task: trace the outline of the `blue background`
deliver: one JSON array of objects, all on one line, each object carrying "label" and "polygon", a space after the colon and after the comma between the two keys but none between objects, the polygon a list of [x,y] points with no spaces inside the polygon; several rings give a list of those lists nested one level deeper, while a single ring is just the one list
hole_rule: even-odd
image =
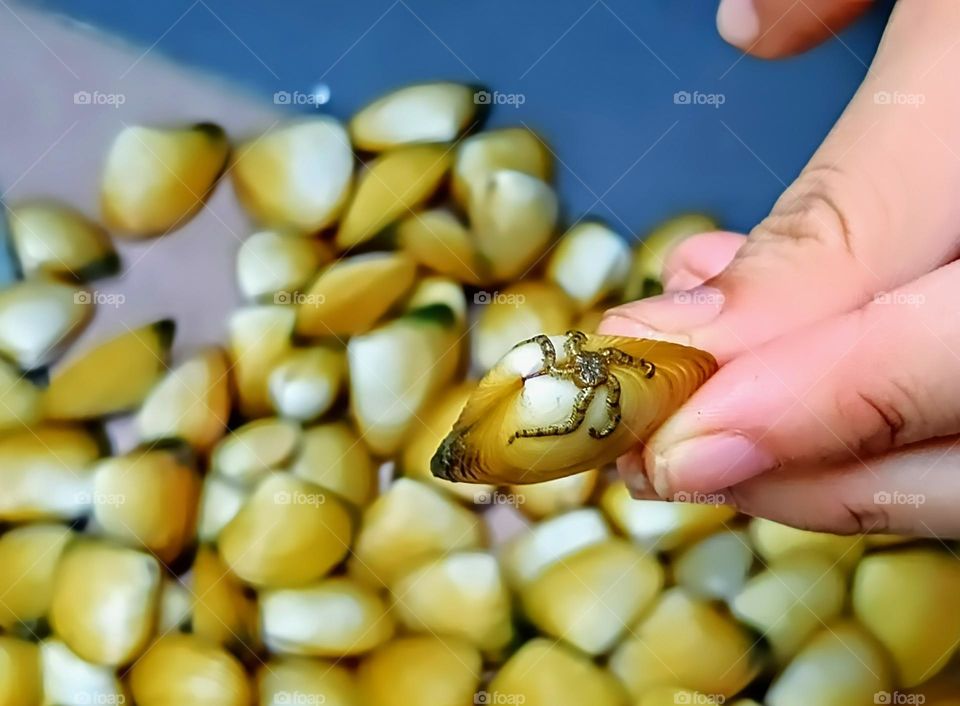
[{"label": "blue background", "polygon": [[[500,93],[523,95],[523,106],[496,106],[488,125],[527,124],[540,132],[558,154],[557,178],[568,221],[588,213],[607,219],[624,234],[641,233],[659,220],[682,210],[704,210],[715,214],[727,228],[747,230],[763,216],[783,188],[796,175],[852,95],[873,55],[890,6],[881,2],[867,19],[811,53],[785,61],[767,62],[744,57],[717,37],[714,24],[715,2],[708,0],[359,0],[345,2],[224,0],[167,0],[160,2],[117,0],[33,0],[33,4],[72,15],[184,63],[222,75],[272,102],[274,91],[310,91],[319,81],[329,85],[332,100],[321,109],[345,118],[374,96],[399,84],[433,78],[448,78],[483,84]],[[676,91],[723,94],[723,106],[674,104]]]}]

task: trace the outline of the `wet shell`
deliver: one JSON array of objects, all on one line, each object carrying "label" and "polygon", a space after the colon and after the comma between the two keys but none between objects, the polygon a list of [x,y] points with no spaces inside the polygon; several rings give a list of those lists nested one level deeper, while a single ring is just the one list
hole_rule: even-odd
[{"label": "wet shell", "polygon": [[[463,482],[533,483],[570,475],[611,461],[648,436],[718,368],[712,355],[694,348],[666,342],[570,332],[563,336],[542,336],[517,344],[481,381],[452,430],[433,457],[430,468],[436,477]],[[555,358],[553,366],[548,365],[551,352]],[[619,405],[615,388],[620,385]]]}]

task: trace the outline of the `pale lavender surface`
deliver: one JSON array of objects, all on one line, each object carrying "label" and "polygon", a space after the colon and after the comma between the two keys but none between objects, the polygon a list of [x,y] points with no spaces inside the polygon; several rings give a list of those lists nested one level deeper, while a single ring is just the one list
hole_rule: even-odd
[{"label": "pale lavender surface", "polygon": [[[273,107],[228,90],[224,84],[174,66],[158,56],[125,46],[89,30],[80,32],[54,17],[37,15],[21,8],[18,12],[33,32],[14,22],[0,22],[0,44],[28,70],[4,72],[0,113],[3,158],[0,162],[0,184],[4,185],[3,199],[8,203],[43,196],[64,200],[98,219],[98,193],[101,165],[112,138],[126,125],[142,123],[164,125],[211,120],[223,125],[234,138],[267,129],[280,118]],[[90,287],[103,296],[122,294],[125,300],[119,306],[102,305],[76,348],[88,342],[158,318],[173,317],[178,320],[177,349],[178,353],[223,340],[226,315],[239,301],[234,282],[235,252],[252,227],[237,205],[228,177],[221,182],[203,212],[171,235],[144,241],[115,240],[122,255],[121,277],[95,281]],[[122,96],[122,106],[75,104],[76,76],[101,94]]]},{"label": "pale lavender surface", "polygon": [[[4,130],[3,158],[0,162],[0,183],[7,185],[2,200],[12,204],[22,199],[50,196],[73,205],[98,218],[99,176],[103,158],[114,135],[126,125],[143,124],[162,125],[211,121],[221,124],[233,138],[253,135],[277,124],[285,116],[278,109],[241,93],[223,83],[172,64],[157,55],[147,54],[94,31],[68,25],[61,20],[18,8],[18,13],[32,31],[8,22],[0,23],[0,46],[20,58],[29,71],[5,73],[2,86],[5,98],[0,104],[0,123]],[[160,318],[173,318],[177,323],[174,362],[204,346],[225,343],[228,314],[242,302],[235,285],[235,259],[238,246],[254,227],[237,203],[229,178],[223,179],[204,209],[186,225],[171,234],[144,241],[115,240],[122,258],[121,276],[96,281],[89,285],[101,300],[122,303],[99,305],[92,324],[71,348],[73,355],[95,341]],[[487,513],[495,541],[517,530],[520,518],[502,506]],[[122,96],[122,106],[75,103],[76,76],[102,95]],[[128,417],[112,421],[109,428],[118,453],[127,450],[137,443]]]}]

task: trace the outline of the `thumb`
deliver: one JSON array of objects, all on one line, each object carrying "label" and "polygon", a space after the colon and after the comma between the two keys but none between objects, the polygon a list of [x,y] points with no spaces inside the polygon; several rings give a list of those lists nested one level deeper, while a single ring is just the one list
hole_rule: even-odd
[{"label": "thumb", "polygon": [[819,466],[799,468],[757,477],[720,492],[724,500],[745,514],[762,517],[803,529],[840,534],[871,533],[890,533],[915,536],[960,537],[960,514],[955,511],[960,498],[960,482],[955,471],[960,460],[959,437],[949,438],[913,445],[862,463],[855,461],[827,467]]},{"label": "thumb", "polygon": [[746,239],[745,235],[728,232],[718,231],[694,235],[686,238],[666,253],[662,265],[661,280],[666,291],[683,291],[697,286],[721,273],[729,264]]},{"label": "thumb", "polygon": [[892,290],[951,260],[957,253],[956,233],[960,220],[960,116],[960,93],[955,90],[955,76],[960,70],[960,4],[952,0],[898,3],[866,81],[810,163],[776,203],[769,216],[758,225],[725,270],[688,294],[671,293],[614,308],[609,314],[617,318],[603,327],[607,333],[673,340],[710,350],[721,362],[799,327],[865,305],[877,292]]},{"label": "thumb", "polygon": [[873,4],[872,0],[806,0],[799,2],[795,0],[722,0],[717,11],[717,25],[719,33],[729,43],[752,55],[763,58],[777,58],[801,52],[813,47],[839,32],[869,9]]},{"label": "thumb", "polygon": [[880,296],[863,309],[819,323],[754,349],[724,366],[648,440],[642,461],[660,497],[669,497],[677,492],[712,492],[782,467],[793,468],[860,459],[867,473],[869,458],[923,440],[960,434],[960,423],[955,392],[960,386],[960,330],[956,326],[956,302],[960,296],[960,262],[954,262],[898,290]]}]

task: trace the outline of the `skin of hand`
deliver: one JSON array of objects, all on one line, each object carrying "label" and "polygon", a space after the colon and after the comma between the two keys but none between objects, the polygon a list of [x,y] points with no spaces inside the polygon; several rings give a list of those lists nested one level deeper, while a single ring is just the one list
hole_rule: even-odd
[{"label": "skin of hand", "polygon": [[[960,39],[960,4],[952,0],[899,0],[865,80],[822,146],[749,237],[731,233],[708,233],[689,237],[668,254],[664,267],[665,294],[608,310],[600,332],[670,340],[712,351],[723,367],[646,442],[619,460],[618,467],[637,497],[692,498],[719,493],[739,510],[803,528],[846,533],[865,531],[960,537],[960,225]],[[870,4],[835,0],[722,0],[717,22],[723,38],[745,51],[763,57],[785,56],[813,45],[851,21]]]}]

